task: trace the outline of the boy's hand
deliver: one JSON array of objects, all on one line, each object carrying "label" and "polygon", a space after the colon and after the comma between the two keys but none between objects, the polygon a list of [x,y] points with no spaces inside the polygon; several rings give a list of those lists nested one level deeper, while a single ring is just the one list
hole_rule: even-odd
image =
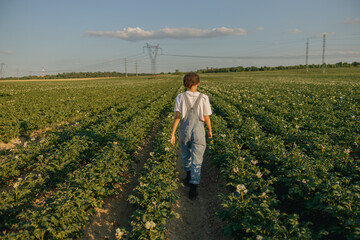
[{"label": "boy's hand", "polygon": [[208,138],[211,139],[212,137],[212,132],[209,131],[208,134]]},{"label": "boy's hand", "polygon": [[172,146],[175,146],[175,137],[173,134],[171,137],[170,143],[171,141]]}]

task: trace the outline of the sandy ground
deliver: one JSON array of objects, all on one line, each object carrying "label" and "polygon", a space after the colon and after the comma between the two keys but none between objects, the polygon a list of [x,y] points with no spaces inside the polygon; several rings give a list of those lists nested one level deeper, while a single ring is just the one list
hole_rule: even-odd
[{"label": "sandy ground", "polygon": [[127,227],[129,219],[134,210],[131,205],[128,201],[128,197],[133,194],[133,190],[137,184],[138,174],[143,168],[145,162],[148,157],[150,152],[153,151],[151,144],[146,144],[139,154],[140,162],[134,166],[136,174],[129,176],[129,184],[115,186],[117,194],[104,200],[104,205],[102,209],[98,208],[92,218],[91,222],[86,226],[85,231],[83,237],[79,240],[86,240],[90,239],[92,240],[115,239],[115,232],[118,227]]},{"label": "sandy ground", "polygon": [[158,130],[160,120],[157,120],[154,127],[151,132],[150,137],[144,142],[143,147],[139,152],[137,156],[139,163],[132,165],[137,175],[129,175],[129,183],[123,185],[115,186],[117,194],[104,200],[104,205],[102,209],[98,208],[92,218],[90,223],[88,223],[85,229],[84,234],[79,240],[96,240],[115,239],[115,232],[118,227],[129,227],[128,221],[131,215],[135,210],[128,201],[128,197],[133,193],[133,189],[137,186],[139,174],[150,155],[149,155],[153,150],[152,142]]},{"label": "sandy ground", "polygon": [[0,83],[5,82],[28,82],[45,81],[75,81],[86,80],[103,79],[120,78],[118,77],[101,77],[99,78],[82,78],[64,79],[35,79],[17,80],[0,80]]},{"label": "sandy ground", "polygon": [[[173,218],[167,223],[168,231],[166,238],[170,240],[187,240],[191,239],[202,240],[215,240],[230,239],[222,234],[222,229],[225,224],[219,217],[215,216],[216,211],[219,209],[220,205],[218,194],[226,192],[223,179],[221,179],[218,168],[212,163],[209,155],[205,151],[204,161],[202,166],[200,183],[198,187],[198,192],[199,194],[195,201],[188,198],[189,186],[183,186],[178,189],[180,196],[173,208],[174,211],[180,214],[180,219]],[[179,173],[179,181],[183,182],[186,174],[184,170],[180,152],[177,161],[177,170]]]}]

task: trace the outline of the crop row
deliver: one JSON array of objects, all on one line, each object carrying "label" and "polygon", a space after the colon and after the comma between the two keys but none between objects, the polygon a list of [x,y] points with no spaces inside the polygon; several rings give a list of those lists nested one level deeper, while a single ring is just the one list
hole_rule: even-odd
[{"label": "crop row", "polygon": [[0,110],[1,117],[0,124],[0,142],[6,142],[20,136],[28,136],[35,130],[53,126],[54,124],[65,121],[82,119],[94,115],[100,114],[104,109],[108,109],[128,101],[130,97],[133,99],[142,98],[145,89],[149,89],[144,95],[157,93],[157,89],[165,90],[165,86],[162,81],[168,81],[172,79],[165,79],[150,82],[147,78],[131,79],[119,78],[117,79],[99,79],[94,81],[58,82],[29,82],[1,83]]},{"label": "crop row", "polygon": [[[29,135],[32,131],[50,126],[55,123],[66,121],[70,119],[77,119],[99,114],[105,108],[110,108],[127,99],[125,91],[118,88],[112,89],[110,94],[109,89],[105,92],[100,90],[101,86],[93,87],[87,87],[83,82],[81,86],[76,86],[72,83],[73,88],[71,88],[65,83],[44,82],[39,85],[36,83],[5,83],[2,90],[6,93],[0,100],[0,111],[2,114],[0,137],[0,141],[8,141],[21,135]],[[95,100],[93,96],[99,96]],[[86,87],[86,90],[81,88]]]},{"label": "crop row", "polygon": [[16,237],[22,239],[40,238],[44,237],[48,239],[65,238],[79,236],[84,225],[93,211],[93,207],[101,205],[101,199],[114,192],[111,189],[114,183],[124,181],[126,171],[132,160],[131,156],[141,143],[147,131],[162,111],[173,95],[173,91],[168,91],[167,93],[151,104],[148,108],[141,111],[128,122],[114,129],[110,122],[107,124],[110,129],[111,136],[107,139],[106,146],[92,156],[84,168],[76,170],[68,174],[65,182],[56,184],[56,188],[52,191],[48,192],[43,199],[39,199],[17,214],[16,219],[20,219],[20,221],[8,228],[4,237],[11,238]]},{"label": "crop row", "polygon": [[[141,111],[141,108],[134,107],[120,115],[112,116],[108,116],[105,120],[92,125],[88,128],[80,130],[71,140],[61,144],[56,151],[37,155],[37,161],[31,165],[32,171],[24,176],[23,180],[14,183],[14,185],[21,183],[14,191],[2,192],[0,198],[2,205],[0,213],[3,216],[9,216],[6,218],[2,218],[2,222],[10,217],[16,215],[26,204],[39,197],[42,192],[53,188],[65,179],[67,175],[76,169],[81,165],[87,164],[92,155],[100,148],[100,149],[110,140],[114,139],[114,130],[123,127],[124,123],[128,121],[130,117]],[[16,164],[7,164],[14,169]]]},{"label": "crop row", "polygon": [[213,160],[220,168],[221,174],[230,190],[228,194],[219,195],[222,201],[222,206],[218,211],[217,215],[228,223],[223,230],[224,234],[240,239],[310,239],[310,232],[306,225],[299,222],[299,216],[296,214],[288,214],[276,208],[279,203],[273,185],[276,180],[266,168],[262,167],[258,160],[253,156],[249,150],[241,150],[242,146],[237,137],[238,131],[228,128],[227,123],[220,116],[214,115],[212,119],[214,138],[209,146],[209,150]]},{"label": "crop row", "polygon": [[231,89],[226,87],[222,89],[212,89],[211,91],[228,102],[234,105],[241,111],[243,116],[248,117],[253,117],[260,123],[264,131],[280,136],[288,143],[295,143],[303,149],[312,154],[317,154],[324,151],[324,145],[327,145],[326,152],[334,152],[347,149],[354,154],[359,154],[360,148],[360,122],[358,117],[360,113],[358,103],[359,99],[356,95],[356,90],[340,89],[335,91],[328,88],[314,89],[314,86],[308,87],[301,86],[301,89],[293,89],[284,87],[280,89],[265,88],[248,91]]},{"label": "crop row", "polygon": [[[233,129],[235,138],[242,150],[247,149],[259,162],[259,166],[264,168],[264,174],[262,171],[258,174],[272,180],[269,186],[273,187],[279,202],[278,204],[273,203],[273,208],[281,210],[283,213],[296,214],[292,216],[300,216],[299,221],[304,227],[310,225],[304,229],[311,229],[311,238],[319,238],[323,235],[327,235],[331,237],[341,236],[345,236],[350,239],[359,235],[359,228],[358,213],[360,209],[359,203],[360,197],[358,180],[336,174],[331,171],[331,167],[321,159],[316,159],[307,155],[295,145],[291,147],[287,146],[282,139],[277,136],[262,131],[262,126],[253,118],[245,117],[232,105],[219,98],[212,96],[212,100],[215,111],[226,118],[229,126]],[[304,238],[309,235],[307,230],[301,236]],[[244,182],[240,184],[246,184],[246,180]],[[244,220],[241,220],[242,225]],[[246,216],[240,216],[246,218]]]},{"label": "crop row", "polygon": [[[138,112],[149,105],[153,101],[160,97],[159,95],[149,95],[137,101],[132,100],[130,94],[128,100],[122,104],[103,111],[98,115],[86,118],[73,124],[66,125],[61,131],[53,131],[46,136],[47,137],[39,142],[35,141],[28,144],[24,148],[13,149],[9,155],[3,157],[4,164],[0,165],[0,183],[3,184],[10,179],[19,175],[22,169],[26,168],[26,170],[37,169],[39,164],[45,164],[44,161],[53,162],[52,158],[57,155],[61,158],[68,151],[67,148],[72,145],[72,141],[83,137],[92,139],[92,142],[88,142],[89,148],[94,149],[98,145],[103,145],[113,130],[111,128],[115,129],[122,124],[127,121]],[[108,129],[103,129],[105,125]],[[42,158],[40,162],[38,157]]]},{"label": "crop row", "polygon": [[[249,111],[247,104],[240,104],[235,101],[224,98],[223,94],[215,94],[217,95],[221,95],[222,100],[225,100],[224,105],[230,104],[236,107],[235,111],[233,114],[241,116],[240,118],[250,117],[257,121],[262,131],[266,134],[280,137],[287,149],[297,146],[308,156],[328,164],[328,171],[340,174],[345,177],[349,177],[352,182],[356,182],[360,180],[359,176],[360,172],[360,165],[353,155],[358,153],[360,149],[358,148],[351,150],[350,149],[352,145],[340,145],[330,140],[328,136],[332,133],[322,134],[311,130],[300,129],[296,124],[286,122],[283,118],[263,110],[260,106],[256,106]],[[360,135],[356,133],[355,128],[348,138],[352,140],[356,145],[360,140]],[[341,129],[333,129],[332,134],[337,135],[341,134]]]},{"label": "crop row", "polygon": [[134,195],[129,196],[129,202],[133,204],[136,209],[130,218],[130,227],[126,229],[124,228],[117,230],[116,236],[120,239],[163,239],[167,230],[166,225],[167,219],[179,215],[171,210],[171,205],[179,197],[173,192],[178,188],[176,167],[176,161],[177,157],[176,148],[172,147],[169,141],[171,133],[171,129],[173,117],[173,113],[169,113],[162,122],[154,142],[154,152],[151,152],[149,158],[145,164],[144,169],[138,181],[139,183],[134,190]]}]

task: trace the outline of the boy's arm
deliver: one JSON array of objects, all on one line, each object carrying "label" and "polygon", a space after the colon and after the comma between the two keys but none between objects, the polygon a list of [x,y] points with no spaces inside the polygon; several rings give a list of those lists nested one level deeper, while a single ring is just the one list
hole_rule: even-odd
[{"label": "boy's arm", "polygon": [[176,129],[181,119],[181,113],[178,111],[176,111],[174,119],[172,131],[171,135],[171,139],[170,141],[173,146],[175,146],[175,135]]},{"label": "boy's arm", "polygon": [[208,130],[208,138],[211,139],[212,137],[212,131],[210,117],[208,115],[204,115],[204,120],[207,126]]}]

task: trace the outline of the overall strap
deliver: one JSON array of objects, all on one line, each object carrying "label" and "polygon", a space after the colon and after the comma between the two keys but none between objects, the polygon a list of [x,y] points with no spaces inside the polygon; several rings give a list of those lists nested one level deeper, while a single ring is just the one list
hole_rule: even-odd
[{"label": "overall strap", "polygon": [[198,106],[202,97],[202,93],[200,93],[200,94],[197,98],[192,108],[198,109],[197,108]]},{"label": "overall strap", "polygon": [[184,91],[183,96],[185,100],[185,103],[188,110],[191,108],[191,105],[188,98],[186,93]]}]

